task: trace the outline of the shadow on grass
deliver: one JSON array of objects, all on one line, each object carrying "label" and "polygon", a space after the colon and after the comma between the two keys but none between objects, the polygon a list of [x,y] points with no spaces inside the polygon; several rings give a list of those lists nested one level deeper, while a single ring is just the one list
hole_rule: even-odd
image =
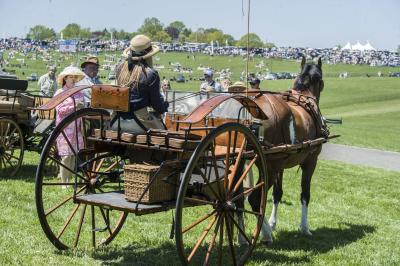
[{"label": "shadow on grass", "polygon": [[368,234],[373,233],[376,229],[375,227],[368,225],[360,225],[348,223],[342,223],[339,228],[332,228],[322,227],[312,231],[313,235],[310,237],[302,235],[297,231],[281,231],[275,236],[273,244],[270,246],[259,247],[254,251],[250,260],[259,261],[268,261],[272,263],[305,263],[311,260],[310,254],[303,256],[289,257],[279,253],[281,251],[303,251],[311,253],[311,256],[328,252],[334,248],[343,247],[365,237]]},{"label": "shadow on grass", "polygon": [[0,180],[25,180],[29,182],[35,182],[35,177],[36,173],[37,165],[26,165],[22,164],[21,168],[19,170],[14,177],[10,176],[5,172],[0,174]]},{"label": "shadow on grass", "polygon": [[97,260],[101,260],[103,265],[181,265],[177,253],[175,243],[166,242],[156,247],[150,247],[143,244],[136,243],[120,248],[110,246],[96,251],[92,255],[92,257]]},{"label": "shadow on grass", "polygon": [[[313,231],[313,237],[308,237],[304,236],[295,231],[283,232],[279,232],[276,237],[272,246],[264,246],[259,243],[249,260],[256,263],[260,262],[268,262],[272,264],[281,263],[289,264],[310,262],[313,256],[317,256],[322,253],[326,253],[335,248],[342,247],[357,241],[376,230],[374,226],[345,223],[339,228],[332,228],[322,227]],[[110,246],[97,250],[92,253],[92,257],[106,265],[179,265],[180,263],[174,242],[165,242],[157,247],[152,247],[139,243],[132,244],[122,248]],[[308,254],[286,255],[281,252],[292,252],[304,251]]]}]

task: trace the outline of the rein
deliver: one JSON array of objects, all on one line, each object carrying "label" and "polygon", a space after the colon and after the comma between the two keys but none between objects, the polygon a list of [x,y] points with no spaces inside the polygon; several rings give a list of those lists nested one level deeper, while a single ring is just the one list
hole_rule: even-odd
[{"label": "rein", "polygon": [[196,93],[191,93],[187,95],[181,97],[170,101],[166,101],[169,103],[177,102],[180,101],[188,99],[193,97],[197,97],[196,96],[201,94],[201,92],[194,92]]}]

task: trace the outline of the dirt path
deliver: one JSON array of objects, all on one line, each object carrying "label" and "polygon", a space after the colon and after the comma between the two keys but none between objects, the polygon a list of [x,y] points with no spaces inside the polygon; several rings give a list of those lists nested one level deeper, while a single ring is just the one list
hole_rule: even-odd
[{"label": "dirt path", "polygon": [[361,165],[395,171],[400,171],[400,152],[392,152],[366,148],[362,148],[337,144],[332,144],[328,143],[323,145],[323,149],[319,158],[326,160],[333,160],[340,161],[346,163],[352,164]]}]

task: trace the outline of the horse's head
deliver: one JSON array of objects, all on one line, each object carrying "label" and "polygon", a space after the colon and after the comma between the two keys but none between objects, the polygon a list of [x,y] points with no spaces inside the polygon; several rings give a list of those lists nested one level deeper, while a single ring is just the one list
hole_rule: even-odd
[{"label": "horse's head", "polygon": [[324,87],[324,83],[322,77],[322,63],[320,57],[317,64],[313,63],[307,63],[304,56],[301,63],[301,72],[295,80],[294,85],[294,89],[301,92],[306,94],[310,94],[316,98],[317,102],[319,102],[320,94]]}]

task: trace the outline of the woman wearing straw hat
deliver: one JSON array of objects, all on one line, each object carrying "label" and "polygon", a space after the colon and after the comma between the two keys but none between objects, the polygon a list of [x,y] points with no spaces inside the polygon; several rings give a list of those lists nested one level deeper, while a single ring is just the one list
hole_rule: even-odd
[{"label": "woman wearing straw hat", "polygon": [[[84,147],[83,138],[79,130],[75,130],[75,124],[73,123],[64,129],[65,136],[60,136],[57,140],[57,146],[58,154],[61,158],[61,163],[73,170],[75,166],[75,159],[74,152],[78,151],[77,147]],[[56,126],[67,116],[76,110],[76,108],[81,108],[84,104],[84,95],[82,91],[80,91],[59,104],[56,108]],[[59,75],[57,79],[61,89],[57,90],[56,95],[62,92],[73,88],[77,82],[83,79],[85,75],[81,70],[75,67],[69,66],[64,69]],[[72,173],[64,167],[60,167],[59,178],[65,183],[69,183]],[[72,147],[76,151],[72,151],[67,141],[67,138]],[[77,121],[77,127],[80,128],[81,121]],[[68,187],[64,185],[63,188]]]},{"label": "woman wearing straw hat", "polygon": [[[117,85],[127,87],[131,89],[130,108],[130,113],[119,112],[113,117],[112,122],[114,131],[117,127],[116,119],[121,118],[120,124],[122,131],[136,133],[143,133],[152,128],[166,129],[159,116],[168,110],[168,102],[165,102],[160,92],[160,78],[157,72],[153,69],[152,56],[159,52],[159,47],[151,44],[151,40],[146,35],[136,35],[130,42],[130,46],[124,50],[123,54],[124,60],[116,67],[116,75]],[[149,106],[158,114],[155,115],[147,110]]]}]

